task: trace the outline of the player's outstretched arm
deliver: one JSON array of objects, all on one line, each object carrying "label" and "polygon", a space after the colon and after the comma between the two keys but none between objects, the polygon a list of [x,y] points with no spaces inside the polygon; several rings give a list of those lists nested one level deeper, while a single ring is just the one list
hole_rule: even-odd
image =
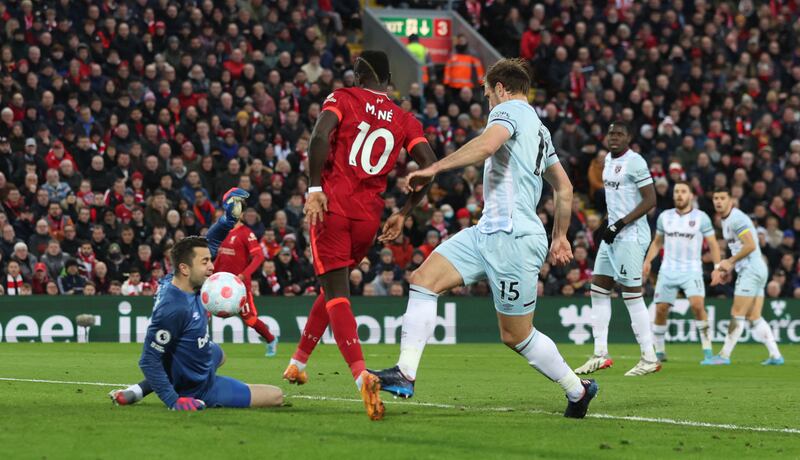
[{"label": "player's outstretched arm", "polygon": [[174,408],[179,398],[170,381],[164,367],[163,362],[164,355],[178,342],[183,321],[181,311],[177,309],[170,309],[165,304],[154,310],[152,320],[148,328],[139,365],[146,379],[150,384],[153,390],[168,408]]},{"label": "player's outstretched arm", "polygon": [[550,252],[550,262],[557,266],[565,265],[571,261],[573,256],[570,244],[567,238],[567,231],[570,225],[573,194],[573,187],[563,167],[559,162],[555,162],[544,171],[543,178],[554,188],[555,202],[555,210],[553,231]]},{"label": "player's outstretched arm", "polygon": [[249,196],[248,191],[235,187],[227,191],[222,199],[222,206],[225,212],[223,216],[213,225],[209,229],[206,236],[212,259],[216,258],[218,248],[238,221],[242,213],[243,203]]},{"label": "player's outstretched arm", "polygon": [[407,191],[417,191],[423,187],[437,174],[482,162],[494,154],[513,134],[507,128],[497,124],[488,126],[481,134],[450,155],[434,163],[428,167],[412,173],[407,177]]},{"label": "player's outstretched arm", "polygon": [[643,263],[642,275],[643,279],[647,279],[650,273],[652,261],[657,257],[661,250],[663,246],[663,236],[657,232],[649,248]]},{"label": "player's outstretched arm", "polygon": [[[432,178],[431,176],[427,184],[416,190],[412,191],[409,197],[403,207],[400,211],[390,216],[384,224],[381,234],[377,239],[381,242],[387,242],[392,241],[398,237],[402,232],[403,224],[405,219],[427,194]],[[412,157],[423,169],[428,167],[436,161],[435,153],[427,142],[419,142],[412,148],[410,153]]]},{"label": "player's outstretched arm", "polygon": [[307,200],[304,211],[311,225],[323,220],[325,211],[327,211],[327,198],[321,186],[322,172],[330,151],[330,136],[339,124],[339,118],[332,110],[323,110],[312,132],[309,147],[309,177],[310,181]]}]

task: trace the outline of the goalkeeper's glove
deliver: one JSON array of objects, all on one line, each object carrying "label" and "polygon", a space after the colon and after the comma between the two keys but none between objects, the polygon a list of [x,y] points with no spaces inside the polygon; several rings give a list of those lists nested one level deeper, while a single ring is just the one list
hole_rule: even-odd
[{"label": "goalkeeper's glove", "polygon": [[603,234],[602,239],[604,241],[608,244],[612,244],[614,240],[619,233],[626,225],[622,219],[621,219],[616,222],[608,226],[605,230]]},{"label": "goalkeeper's glove", "polygon": [[195,411],[202,410],[206,408],[206,404],[201,400],[191,397],[180,397],[170,409],[176,411]]},{"label": "goalkeeper's glove", "polygon": [[237,187],[234,187],[227,191],[223,197],[222,204],[225,214],[227,220],[234,223],[238,221],[242,214],[244,201],[250,196],[248,192]]}]

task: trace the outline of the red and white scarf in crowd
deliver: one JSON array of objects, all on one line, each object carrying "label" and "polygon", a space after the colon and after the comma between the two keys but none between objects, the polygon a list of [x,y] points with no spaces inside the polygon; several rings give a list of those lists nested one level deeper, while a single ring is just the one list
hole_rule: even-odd
[{"label": "red and white scarf in crowd", "polygon": [[278,281],[277,276],[274,272],[273,274],[269,275],[265,275],[266,280],[269,288],[273,293],[277,293],[280,291],[281,287]]},{"label": "red and white scarf in crowd", "polygon": [[96,258],[93,253],[88,256],[78,253],[79,265],[79,270],[81,275],[90,279],[93,275],[96,264]]},{"label": "red and white scarf in crowd", "polygon": [[19,274],[15,277],[7,273],[6,291],[6,295],[20,295],[20,290],[23,283],[23,277]]}]

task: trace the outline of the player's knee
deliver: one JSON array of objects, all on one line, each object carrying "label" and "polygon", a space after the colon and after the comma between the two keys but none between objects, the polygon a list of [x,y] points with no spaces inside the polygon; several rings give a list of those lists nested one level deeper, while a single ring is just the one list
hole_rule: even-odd
[{"label": "player's knee", "polygon": [[512,331],[500,328],[500,337],[502,342],[508,347],[515,350],[515,347],[523,341],[524,341],[526,337],[524,337],[520,334],[516,334]]},{"label": "player's knee", "polygon": [[425,271],[421,269],[415,269],[409,276],[409,284],[417,285],[434,292],[439,292],[435,290],[435,283],[430,278],[425,275]]},{"label": "player's knee", "polygon": [[705,316],[705,309],[704,305],[700,304],[699,305],[693,304],[690,305],[690,306],[695,317]]}]

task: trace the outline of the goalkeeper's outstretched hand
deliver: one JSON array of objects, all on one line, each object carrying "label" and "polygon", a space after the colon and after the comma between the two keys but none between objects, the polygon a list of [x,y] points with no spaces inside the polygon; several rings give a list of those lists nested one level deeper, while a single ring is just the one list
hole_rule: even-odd
[{"label": "goalkeeper's outstretched hand", "polygon": [[222,201],[222,205],[225,212],[226,219],[230,222],[237,222],[241,216],[243,209],[243,202],[250,196],[248,192],[237,187],[233,187],[224,194]]},{"label": "goalkeeper's outstretched hand", "polygon": [[206,408],[206,404],[201,400],[191,397],[180,397],[170,409],[176,411],[195,411],[202,410]]}]

